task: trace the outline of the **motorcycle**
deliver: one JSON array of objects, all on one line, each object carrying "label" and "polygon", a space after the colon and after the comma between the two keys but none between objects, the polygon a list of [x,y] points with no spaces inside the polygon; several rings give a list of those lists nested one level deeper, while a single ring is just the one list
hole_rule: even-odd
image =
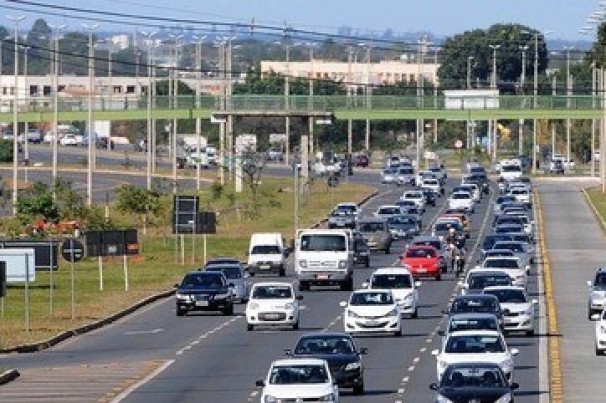
[{"label": "motorcycle", "polygon": [[463,272],[465,264],[465,249],[462,247],[460,247],[454,243],[449,243],[449,248],[451,256],[451,267],[453,272],[458,276]]}]

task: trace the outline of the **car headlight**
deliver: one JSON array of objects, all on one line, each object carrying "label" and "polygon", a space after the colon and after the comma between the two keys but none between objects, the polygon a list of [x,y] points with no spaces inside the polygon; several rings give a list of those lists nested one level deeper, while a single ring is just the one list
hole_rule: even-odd
[{"label": "car headlight", "polygon": [[359,315],[355,312],[351,310],[348,310],[347,313],[348,317],[355,318],[359,318]]},{"label": "car headlight", "polygon": [[299,266],[303,268],[307,268],[307,261],[305,260],[300,260],[299,262]]},{"label": "car headlight", "polygon": [[448,362],[443,360],[438,360],[438,365],[440,369],[444,369],[448,366]]},{"label": "car headlight", "polygon": [[524,313],[525,315],[529,316],[533,316],[535,311],[534,310],[534,306],[532,306],[528,308]]},{"label": "car headlight", "polygon": [[344,269],[347,267],[347,261],[345,260],[340,260],[339,263],[339,268]]},{"label": "car headlight", "polygon": [[511,372],[511,370],[513,367],[513,360],[510,358],[506,358],[501,364],[501,366],[504,372]]},{"label": "car headlight", "polygon": [[318,400],[321,401],[334,401],[335,399],[335,395],[334,393],[330,393],[320,397]]},{"label": "car headlight", "polygon": [[359,362],[352,362],[348,364],[347,364],[344,370],[347,371],[356,370],[360,368],[361,366]]},{"label": "car headlight", "polygon": [[409,294],[405,296],[403,300],[406,302],[412,302],[413,298],[413,295],[411,294]]},{"label": "car headlight", "polygon": [[254,302],[250,302],[248,305],[248,309],[255,310],[259,309],[260,305],[258,303]]},{"label": "car headlight", "polygon": [[284,305],[284,309],[289,310],[294,309],[294,303],[290,302],[291,303],[287,303]]},{"label": "car headlight", "polygon": [[396,307],[383,316],[385,317],[389,317],[393,316],[398,315],[398,311]]},{"label": "car headlight", "polygon": [[506,393],[506,394],[500,397],[495,403],[509,403],[513,400],[512,399],[511,393]]},{"label": "car headlight", "polygon": [[177,293],[176,296],[177,299],[182,300],[188,301],[192,298],[191,297],[189,294],[185,294]]},{"label": "car headlight", "polygon": [[271,395],[266,395],[264,399],[264,403],[273,403],[277,402],[277,398],[276,397]]},{"label": "car headlight", "polygon": [[449,399],[441,395],[438,395],[436,399],[436,403],[451,403],[453,402]]}]

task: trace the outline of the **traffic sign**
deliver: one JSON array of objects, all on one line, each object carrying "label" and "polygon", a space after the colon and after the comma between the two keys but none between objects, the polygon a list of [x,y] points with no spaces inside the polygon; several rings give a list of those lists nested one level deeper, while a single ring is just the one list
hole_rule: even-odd
[{"label": "traffic sign", "polygon": [[62,245],[61,252],[63,258],[67,261],[72,263],[79,262],[84,256],[84,247],[83,243],[75,239],[69,239],[64,241]]},{"label": "traffic sign", "polygon": [[463,143],[462,140],[459,139],[455,141],[455,148],[459,149],[463,147]]}]

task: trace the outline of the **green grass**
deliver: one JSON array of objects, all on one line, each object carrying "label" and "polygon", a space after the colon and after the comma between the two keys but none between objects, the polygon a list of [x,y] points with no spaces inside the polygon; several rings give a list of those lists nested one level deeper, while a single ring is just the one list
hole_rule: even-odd
[{"label": "green grass", "polygon": [[[587,194],[590,199],[596,208],[598,214],[601,216],[602,220],[606,222],[606,194],[602,193],[601,188],[599,187],[595,187],[593,188],[587,189]],[[599,223],[603,230],[606,230],[606,228],[604,228],[602,223]]]},{"label": "green grass", "polygon": [[[75,265],[75,319],[71,320],[71,275],[70,264],[61,260],[59,270],[53,273],[53,307],[50,311],[51,277],[49,272],[36,272],[36,281],[29,285],[29,332],[25,327],[25,311],[24,307],[25,289],[23,285],[9,286],[0,317],[0,349],[46,339],[64,330],[97,320],[131,305],[135,302],[160,291],[167,290],[180,280],[183,274],[203,264],[202,235],[195,238],[195,255],[192,261],[192,236],[185,236],[185,264],[180,263],[180,252],[175,252],[175,237],[169,234],[167,228],[149,228],[147,237],[139,231],[141,255],[128,258],[130,290],[125,292],[122,258],[105,258],[103,262],[104,290],[99,291],[99,271],[97,258],[87,258]],[[214,200],[207,189],[200,194],[203,205],[219,210],[217,234],[207,236],[208,257],[219,256],[237,256],[243,260],[251,233],[263,231],[281,232],[288,241],[293,237],[293,202],[292,183],[286,179],[265,179],[262,188],[274,195],[280,207],[264,207],[259,218],[247,219],[243,210],[237,208],[225,197],[219,200]],[[370,186],[344,182],[340,187],[330,189],[323,183],[314,183],[311,188],[311,194],[302,198],[300,210],[300,227],[307,227],[325,217],[334,204],[343,201],[361,200],[374,191]],[[132,217],[123,216],[118,219],[133,221]],[[236,201],[245,201],[236,196]],[[112,215],[120,214],[112,210]]]}]

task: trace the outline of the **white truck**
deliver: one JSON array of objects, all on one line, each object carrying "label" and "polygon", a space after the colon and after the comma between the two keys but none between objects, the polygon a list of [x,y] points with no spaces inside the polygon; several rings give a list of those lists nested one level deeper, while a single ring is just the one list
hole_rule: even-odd
[{"label": "white truck", "polygon": [[282,235],[279,233],[255,233],[251,235],[248,256],[248,271],[251,276],[258,274],[276,274],[282,277],[285,276],[287,251],[284,246]]},{"label": "white truck", "polygon": [[348,291],[353,290],[353,278],[354,258],[353,235],[351,230],[341,229],[298,229],[295,244],[295,256],[294,261],[296,277],[299,281],[299,291],[309,290],[311,285],[339,285],[341,290]]}]

